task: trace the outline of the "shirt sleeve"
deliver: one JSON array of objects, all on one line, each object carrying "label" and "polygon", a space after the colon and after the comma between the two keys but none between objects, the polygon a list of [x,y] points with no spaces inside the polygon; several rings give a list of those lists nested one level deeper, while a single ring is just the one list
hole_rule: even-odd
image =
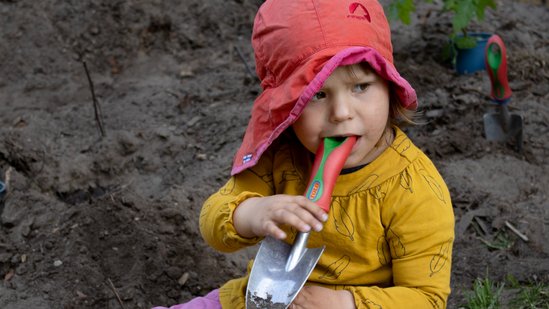
[{"label": "shirt sleeve", "polygon": [[454,217],[449,192],[442,178],[429,160],[426,159],[411,165],[398,176],[395,180],[393,192],[387,195],[382,211],[382,222],[385,227],[385,241],[392,260],[393,286],[384,288],[380,287],[345,287],[354,294],[357,308],[446,308],[447,298],[450,292],[451,259],[454,236]]},{"label": "shirt sleeve", "polygon": [[227,183],[205,201],[201,210],[199,222],[201,234],[205,241],[216,250],[223,252],[233,252],[248,246],[254,245],[262,239],[258,237],[250,238],[241,237],[235,230],[233,220],[233,215],[236,208],[244,201],[249,198],[267,196],[273,194],[272,178],[272,161],[270,153],[265,153],[256,166],[251,169],[246,170],[230,178]]}]

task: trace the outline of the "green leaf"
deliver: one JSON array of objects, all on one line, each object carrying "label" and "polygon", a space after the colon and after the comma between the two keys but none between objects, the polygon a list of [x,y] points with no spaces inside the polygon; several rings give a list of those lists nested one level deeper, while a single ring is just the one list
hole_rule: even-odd
[{"label": "green leaf", "polygon": [[441,52],[441,55],[442,61],[447,62],[451,62],[453,59],[455,55],[454,47],[452,43],[451,42],[443,45]]},{"label": "green leaf", "polygon": [[489,7],[493,9],[497,8],[496,7],[496,4],[494,0],[478,0],[478,2],[476,8],[476,15],[479,21],[482,21],[484,18],[484,13],[486,8]]},{"label": "green leaf", "polygon": [[411,19],[410,16],[411,12],[415,12],[416,9],[413,0],[395,0],[390,3],[388,7],[388,16],[390,20],[394,20],[398,19],[407,25],[411,23]]},{"label": "green leaf", "polygon": [[[484,18],[486,8],[496,9],[497,4],[495,0],[442,0],[443,7],[442,11],[452,13],[452,32],[451,36],[467,32],[467,28],[472,20],[482,21]],[[389,0],[389,4],[386,8],[387,15],[390,20],[398,20],[407,25],[411,23],[411,14],[417,11],[413,0]],[[475,46],[476,42],[470,39],[464,39],[456,45],[461,46]],[[429,3],[435,0],[422,0]]]},{"label": "green leaf", "polygon": [[410,12],[415,11],[415,6],[413,2],[413,0],[400,0],[398,4],[399,12],[402,14],[399,14],[400,19],[404,21],[404,23],[408,24],[411,22],[410,17]]},{"label": "green leaf", "polygon": [[458,7],[459,1],[460,0],[446,0],[448,1],[443,1],[443,10],[446,11],[456,11],[454,10]]},{"label": "green leaf", "polygon": [[456,47],[462,49],[474,48],[477,44],[477,40],[473,37],[469,36],[461,36],[455,38],[454,41]]},{"label": "green leaf", "polygon": [[474,6],[473,0],[460,0],[459,4],[455,10],[455,14],[452,21],[454,33],[458,33],[463,31],[468,25],[472,19],[475,11]]}]

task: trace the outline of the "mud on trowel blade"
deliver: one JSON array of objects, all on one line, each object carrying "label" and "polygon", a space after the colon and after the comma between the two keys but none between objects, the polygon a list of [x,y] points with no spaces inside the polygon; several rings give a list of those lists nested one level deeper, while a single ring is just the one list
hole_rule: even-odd
[{"label": "mud on trowel blade", "polygon": [[[267,236],[262,242],[256,255],[247,286],[246,299],[246,309],[267,308],[287,308],[304,285],[317,263],[324,250],[324,246],[317,248],[306,248],[309,233],[299,232],[292,244]],[[311,175],[304,195],[328,212],[330,207],[332,192],[337,178],[356,141],[356,136],[335,138],[330,137],[323,140],[316,153]]]}]

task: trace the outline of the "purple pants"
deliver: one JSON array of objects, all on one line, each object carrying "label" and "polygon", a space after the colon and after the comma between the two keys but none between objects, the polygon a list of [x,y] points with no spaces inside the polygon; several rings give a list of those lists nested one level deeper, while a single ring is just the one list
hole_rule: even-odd
[{"label": "purple pants", "polygon": [[202,297],[197,297],[193,299],[186,303],[182,304],[175,305],[168,308],[166,307],[154,307],[151,309],[222,309],[219,298],[219,290],[217,289],[212,291],[206,295]]}]

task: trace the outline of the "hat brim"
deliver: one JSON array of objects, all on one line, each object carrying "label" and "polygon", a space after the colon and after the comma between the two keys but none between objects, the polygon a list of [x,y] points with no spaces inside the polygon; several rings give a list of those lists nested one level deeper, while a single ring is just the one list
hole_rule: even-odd
[{"label": "hat brim", "polygon": [[255,165],[263,153],[281,133],[293,124],[301,114],[306,105],[314,95],[322,88],[323,84],[335,69],[340,66],[367,62],[376,73],[389,82],[400,104],[406,109],[415,110],[417,106],[417,96],[415,91],[406,80],[402,78],[392,63],[386,60],[373,48],[360,46],[343,48],[339,46],[324,49],[319,51],[303,61],[290,76],[277,86],[265,89],[254,102],[250,120],[241,145],[234,159],[231,175],[235,175],[246,169]]}]

